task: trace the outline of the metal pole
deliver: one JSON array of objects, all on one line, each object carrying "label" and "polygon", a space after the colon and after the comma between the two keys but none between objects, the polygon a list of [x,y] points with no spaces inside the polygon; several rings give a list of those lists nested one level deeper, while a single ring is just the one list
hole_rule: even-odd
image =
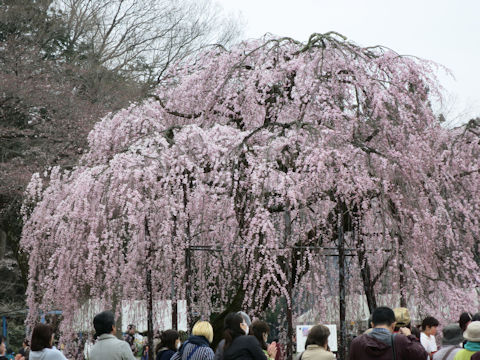
[{"label": "metal pole", "polygon": [[187,326],[190,331],[191,328],[192,315],[191,302],[192,302],[191,295],[192,290],[191,289],[191,254],[190,245],[188,245],[185,250],[185,254],[186,276],[186,290],[187,322]]},{"label": "metal pole", "polygon": [[[293,329],[293,284],[292,271],[291,267],[293,266],[292,262],[294,261],[293,252],[292,249],[292,254],[287,253],[286,260],[286,275],[288,283],[287,284],[287,292],[288,296],[287,301],[287,337],[286,360],[293,360],[293,338],[294,334]],[[285,228],[284,237],[284,248],[287,248],[290,238],[292,230],[291,227],[291,217],[289,207],[289,202],[287,201],[286,205],[286,209],[287,209],[284,213],[284,224]]]},{"label": "metal pole", "polygon": [[[146,275],[147,301],[147,330],[148,352],[148,360],[154,360],[153,337],[153,300],[152,277],[152,271],[150,265],[151,261],[150,260],[152,252],[151,244],[150,242],[148,251],[146,264],[147,268]],[[150,237],[148,223],[145,218],[145,237]]]},{"label": "metal pole", "polygon": [[178,308],[177,301],[175,293],[174,280],[174,276],[172,276],[171,283],[171,296],[172,316],[172,329],[177,330],[178,330]]},{"label": "metal pole", "polygon": [[[186,228],[187,244],[185,252],[186,279],[186,298],[187,312],[187,330],[191,330],[191,323],[193,319],[191,306],[192,300],[191,292],[192,294],[191,279],[191,249],[192,241],[191,231],[190,227],[191,221],[189,216],[187,216],[186,224]],[[187,184],[183,181],[183,199],[184,211],[187,212],[188,199],[187,196]],[[187,178],[190,181],[189,175]]]},{"label": "metal pole", "polygon": [[[178,302],[175,289],[175,270],[172,275],[171,282],[171,306],[172,312],[171,310],[172,318],[172,327],[173,329],[178,331]],[[177,234],[177,220],[176,216],[173,216],[172,218],[173,222],[172,241],[173,244],[175,242],[175,238]],[[176,262],[174,258],[172,264],[172,268],[175,269]]]},{"label": "metal pole", "polygon": [[293,338],[294,334],[293,329],[293,316],[292,305],[293,307],[292,300],[293,302],[292,295],[292,287],[290,283],[287,285],[288,291],[288,295],[290,299],[287,299],[287,348],[286,359],[288,360],[292,360],[293,358]]},{"label": "metal pole", "polygon": [[151,273],[151,269],[147,269],[147,292],[148,300],[147,304],[148,320],[147,326],[148,340],[148,359],[154,359],[153,338],[153,297]]},{"label": "metal pole", "polygon": [[346,324],[345,320],[346,312],[345,285],[345,251],[343,221],[343,213],[342,208],[340,205],[339,207],[337,225],[338,254],[339,266],[339,308],[340,324],[339,343],[338,360],[345,360],[346,354]]}]

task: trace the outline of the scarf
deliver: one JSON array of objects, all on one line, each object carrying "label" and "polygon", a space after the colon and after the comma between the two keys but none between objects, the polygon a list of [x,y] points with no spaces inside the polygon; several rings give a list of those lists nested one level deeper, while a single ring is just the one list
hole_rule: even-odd
[{"label": "scarf", "polygon": [[476,342],[468,341],[467,342],[464,346],[464,348],[470,351],[480,351],[480,342]]}]

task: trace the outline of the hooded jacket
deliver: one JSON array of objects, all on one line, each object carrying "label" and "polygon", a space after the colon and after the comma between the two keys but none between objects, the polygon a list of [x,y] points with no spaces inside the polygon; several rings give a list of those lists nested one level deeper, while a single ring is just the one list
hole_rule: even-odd
[{"label": "hooded jacket", "polygon": [[359,336],[352,341],[350,348],[349,360],[394,360],[392,342],[393,341],[396,356],[396,360],[423,360],[427,359],[428,355],[423,347],[415,336],[411,335],[407,337],[401,334],[392,334],[387,329],[379,328],[375,328],[371,333]]}]

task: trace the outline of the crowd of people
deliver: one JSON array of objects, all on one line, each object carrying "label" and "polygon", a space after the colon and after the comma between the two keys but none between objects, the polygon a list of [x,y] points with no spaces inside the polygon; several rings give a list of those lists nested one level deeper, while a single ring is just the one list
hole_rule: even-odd
[{"label": "crowd of people", "polygon": [[439,349],[436,342],[437,329],[440,324],[438,320],[430,316],[424,318],[419,328],[412,325],[408,309],[404,308],[391,309],[387,307],[379,307],[373,311],[370,321],[371,328],[353,340],[350,347],[349,360],[443,360],[480,360],[480,313],[473,316],[468,313],[462,313],[458,322],[445,325],[442,332],[442,342]]},{"label": "crowd of people", "polygon": [[[458,323],[443,325],[441,346],[437,348],[436,335],[440,322],[432,316],[425,317],[420,326],[413,326],[408,309],[398,308],[379,307],[373,311],[369,321],[370,328],[352,340],[349,349],[349,360],[480,360],[480,313],[473,315],[466,312],[461,314]],[[194,325],[190,336],[183,341],[180,333],[172,329],[159,333],[154,349],[154,359],[148,359],[148,345],[144,344],[139,356],[143,360],[284,360],[284,352],[281,345],[275,341],[268,343],[270,329],[267,323],[259,319],[252,321],[245,312],[229,313],[225,318],[223,337],[214,351],[212,345],[214,334],[212,325],[206,321],[199,321]],[[88,360],[134,360],[138,350],[135,325],[129,325],[123,341],[116,337],[115,317],[111,311],[104,311],[94,316],[95,343],[84,351]],[[66,360],[65,355],[54,346],[54,330],[49,324],[39,324],[34,327],[30,341],[26,338],[19,353],[15,356],[15,360]],[[298,355],[297,360],[332,360],[336,358],[334,353],[330,351],[328,344],[330,333],[329,327],[322,325],[315,325],[309,330],[305,345],[305,351]],[[3,336],[0,340],[0,360],[8,359]]]}]

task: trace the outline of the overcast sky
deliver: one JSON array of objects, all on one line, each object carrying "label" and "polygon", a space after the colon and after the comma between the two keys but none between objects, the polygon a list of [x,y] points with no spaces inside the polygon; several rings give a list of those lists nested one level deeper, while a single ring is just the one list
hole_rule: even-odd
[{"label": "overcast sky", "polygon": [[326,0],[218,0],[227,11],[240,12],[246,24],[245,38],[257,38],[268,32],[282,36],[289,36],[305,42],[312,32],[325,32],[333,30],[347,36],[349,40],[363,46],[384,45],[402,54],[414,55],[435,61],[446,66],[453,72],[455,79],[441,75],[442,84],[447,88],[446,101],[441,111],[446,113],[450,120],[465,121],[473,117],[480,116],[480,0]]}]

